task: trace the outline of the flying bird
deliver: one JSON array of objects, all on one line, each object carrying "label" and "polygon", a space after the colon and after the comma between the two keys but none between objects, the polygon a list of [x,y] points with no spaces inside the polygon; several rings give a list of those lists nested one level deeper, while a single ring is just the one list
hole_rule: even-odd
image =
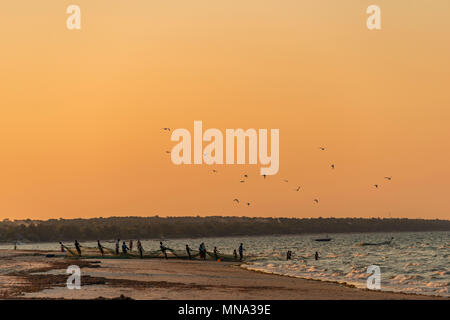
[{"label": "flying bird", "polygon": [[244,183],[246,181],[244,180],[240,180],[240,183]]},{"label": "flying bird", "polygon": [[318,199],[314,199],[315,204],[316,203],[319,203],[319,200]]},{"label": "flying bird", "polygon": [[246,174],[244,174],[244,178],[248,178],[248,175]]},{"label": "flying bird", "polygon": [[393,178],[391,177],[386,177],[388,176],[384,177],[385,179],[390,180]]},{"label": "flying bird", "polygon": [[247,206],[250,206],[250,202],[247,202]]},{"label": "flying bird", "polygon": [[327,149],[324,147],[319,147],[320,150],[325,151]]},{"label": "flying bird", "polygon": [[331,168],[334,169],[335,169],[335,165],[333,164],[331,164]]},{"label": "flying bird", "polygon": [[378,184],[374,184],[375,188],[378,188],[380,186]]},{"label": "flying bird", "polygon": [[162,130],[167,131],[171,131],[171,129],[167,127],[166,128],[162,128]]},{"label": "flying bird", "polygon": [[287,183],[289,181],[286,179],[282,180]]},{"label": "flying bird", "polygon": [[264,174],[263,173],[263,178],[266,179],[266,176],[268,175]]},{"label": "flying bird", "polygon": [[239,202],[240,204],[239,199],[235,198],[234,200],[233,198],[233,201],[239,204]]},{"label": "flying bird", "polygon": [[301,187],[299,186],[294,190],[298,192],[299,191]]},{"label": "flying bird", "polygon": [[167,151],[169,150],[165,151],[166,154],[170,154],[171,152],[172,151]]},{"label": "flying bird", "polygon": [[217,173],[217,170],[213,169],[212,171],[213,173]]}]

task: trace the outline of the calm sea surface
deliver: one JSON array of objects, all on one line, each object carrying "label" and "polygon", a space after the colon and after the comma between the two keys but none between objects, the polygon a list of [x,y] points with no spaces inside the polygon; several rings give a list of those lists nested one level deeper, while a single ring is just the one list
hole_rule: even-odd
[{"label": "calm sea surface", "polygon": [[[296,277],[329,281],[335,281],[354,285],[365,289],[368,275],[367,268],[371,265],[379,266],[381,270],[381,290],[400,292],[416,293],[449,297],[450,273],[450,232],[420,232],[416,233],[375,233],[353,234],[329,234],[333,241],[328,242],[318,242],[313,240],[326,235],[270,236],[258,237],[241,237],[194,239],[180,239],[163,241],[167,247],[184,251],[185,243],[190,244],[191,248],[196,250],[201,241],[205,242],[208,252],[215,246],[223,253],[232,254],[233,250],[238,248],[240,242],[244,242],[245,254],[251,257],[241,266],[247,269]],[[35,243],[33,244],[19,244],[17,249],[59,250],[59,243]],[[145,250],[155,250],[159,248],[159,242],[155,240],[142,241]],[[389,245],[361,246],[360,243],[380,243],[389,239],[394,236],[393,242]],[[286,262],[286,253],[289,249],[293,252],[292,260]],[[113,249],[113,241],[105,241],[104,245]],[[95,242],[83,242],[84,246],[96,246]],[[12,248],[12,244],[2,244],[0,248]],[[317,250],[320,255],[319,260],[315,260],[314,255]]]}]

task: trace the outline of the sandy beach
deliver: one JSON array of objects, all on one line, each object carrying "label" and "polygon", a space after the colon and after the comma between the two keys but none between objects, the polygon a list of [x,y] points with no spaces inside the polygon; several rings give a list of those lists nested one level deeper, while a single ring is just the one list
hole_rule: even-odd
[{"label": "sandy beach", "polygon": [[[284,299],[440,299],[436,297],[364,290],[335,283],[287,277],[249,271],[239,267],[238,263],[206,261],[191,261],[171,259],[167,260],[159,259],[102,259],[98,260],[84,259],[71,259],[60,257],[47,258],[44,252],[2,250],[0,254],[0,298],[5,299],[110,299],[120,298],[143,299],[178,299],[197,300],[220,299]],[[67,277],[66,270],[69,265],[78,265],[81,269],[81,290],[69,290],[66,286]]]}]

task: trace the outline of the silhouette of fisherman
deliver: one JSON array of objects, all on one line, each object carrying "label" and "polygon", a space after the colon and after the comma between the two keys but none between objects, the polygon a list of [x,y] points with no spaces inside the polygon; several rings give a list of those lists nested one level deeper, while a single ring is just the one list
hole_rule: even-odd
[{"label": "silhouette of fisherman", "polygon": [[243,247],[243,243],[240,243],[239,250],[240,261],[242,261],[243,257],[243,251],[244,251]]},{"label": "silhouette of fisherman", "polygon": [[190,250],[191,250],[188,244],[186,244],[186,251],[188,255],[190,261],[192,259]]},{"label": "silhouette of fisherman", "polygon": [[218,251],[216,245],[214,248],[214,255],[216,262],[219,258],[218,255]]},{"label": "silhouette of fisherman", "polygon": [[116,241],[115,245],[116,255],[120,254],[119,253],[120,241],[119,237]]},{"label": "silhouette of fisherman", "polygon": [[141,243],[140,240],[137,240],[137,248],[139,252],[141,260],[143,257],[143,248]]},{"label": "silhouette of fisherman", "polygon": [[78,241],[76,239],[74,244],[79,256],[81,256],[81,251],[80,247],[81,247]]},{"label": "silhouette of fisherman", "polygon": [[168,259],[166,250],[168,249],[162,244],[164,243],[160,242],[160,248],[163,253],[165,257],[165,259]]},{"label": "silhouette of fisherman", "polygon": [[289,250],[288,249],[287,254],[286,256],[287,260],[291,260],[292,256],[292,252],[293,251]]},{"label": "silhouette of fisherman", "polygon": [[124,240],[122,246],[122,250],[123,254],[127,254],[127,253],[129,249],[126,244]]},{"label": "silhouette of fisherman", "polygon": [[100,252],[102,256],[104,256],[104,252],[103,247],[100,242],[101,241],[97,240],[97,244]]},{"label": "silhouette of fisherman", "polygon": [[204,243],[202,242],[199,247],[199,255],[201,259],[206,260],[206,248]]}]

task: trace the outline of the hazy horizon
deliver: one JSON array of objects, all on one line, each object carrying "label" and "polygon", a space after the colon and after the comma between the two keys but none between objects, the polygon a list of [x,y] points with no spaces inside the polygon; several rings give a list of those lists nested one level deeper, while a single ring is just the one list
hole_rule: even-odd
[{"label": "hazy horizon", "polygon": [[124,216],[95,216],[86,218],[84,217],[67,218],[61,217],[56,218],[40,219],[29,218],[15,219],[4,218],[0,222],[11,221],[9,222],[24,221],[28,220],[35,221],[65,220],[81,220],[98,219],[121,218],[186,218],[239,218],[262,219],[345,219],[361,219],[366,220],[377,219],[394,220],[398,219],[400,220],[404,219],[409,220],[423,220],[427,221],[434,220],[446,221],[450,221],[450,218],[418,218],[396,217],[331,217],[333,216],[325,217],[327,216],[319,217],[299,217],[291,216],[293,217],[283,216],[222,216],[218,215],[190,216],[168,216],[154,215],[132,216],[122,215]]}]

